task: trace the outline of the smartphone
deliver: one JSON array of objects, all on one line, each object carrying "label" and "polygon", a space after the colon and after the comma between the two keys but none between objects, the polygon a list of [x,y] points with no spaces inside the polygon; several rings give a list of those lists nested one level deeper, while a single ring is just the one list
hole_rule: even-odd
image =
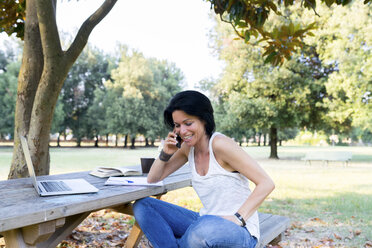
[{"label": "smartphone", "polygon": [[179,148],[181,148],[182,141],[181,137],[177,134],[176,141],[177,139],[177,144],[175,145]]}]

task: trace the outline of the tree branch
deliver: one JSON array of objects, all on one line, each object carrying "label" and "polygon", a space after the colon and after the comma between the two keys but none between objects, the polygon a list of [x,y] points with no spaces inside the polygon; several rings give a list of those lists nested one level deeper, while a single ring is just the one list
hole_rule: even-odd
[{"label": "tree branch", "polygon": [[[62,50],[57,26],[56,21],[56,0],[37,0],[36,2],[37,8],[37,12],[39,23],[40,32],[42,43],[44,58],[44,63],[49,63],[51,59],[56,59],[62,55]],[[48,58],[44,57],[48,54]]]},{"label": "tree branch", "polygon": [[117,1],[118,0],[106,0],[81,26],[73,42],[70,47],[66,52],[67,60],[70,63],[74,63],[74,62],[80,54],[87,42],[90,34],[94,28],[111,10]]}]

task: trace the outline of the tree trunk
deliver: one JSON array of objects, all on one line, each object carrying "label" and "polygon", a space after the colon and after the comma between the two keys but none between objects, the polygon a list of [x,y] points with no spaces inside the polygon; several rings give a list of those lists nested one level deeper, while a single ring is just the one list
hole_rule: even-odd
[{"label": "tree trunk", "polygon": [[95,141],[95,145],[93,146],[98,147],[98,145],[99,139],[97,134],[95,137],[96,138]]},{"label": "tree trunk", "polygon": [[149,143],[148,138],[145,138],[145,147],[149,147]]},{"label": "tree trunk", "polygon": [[28,171],[25,162],[23,152],[20,146],[19,134],[27,136],[32,161],[35,168],[36,175],[42,175],[49,174],[49,137],[53,114],[56,103],[64,81],[69,70],[85,46],[89,36],[94,27],[106,16],[116,2],[116,0],[106,0],[99,9],[84,22],[70,47],[66,52],[62,50],[56,23],[56,0],[27,0],[26,11],[26,19],[24,33],[24,49],[21,68],[18,81],[18,87],[15,116],[14,145],[12,162],[8,178],[16,178],[28,176]]},{"label": "tree trunk", "polygon": [[266,146],[267,136],[267,134],[265,133],[263,133],[264,140],[263,141],[263,146]]},{"label": "tree trunk", "polygon": [[270,130],[270,157],[268,158],[275,159],[279,159],[277,152],[277,144],[278,140],[277,133],[277,128],[273,127],[271,127]]},{"label": "tree trunk", "polygon": [[127,148],[128,144],[128,140],[129,136],[128,133],[126,136],[125,134],[124,143],[124,148]]},{"label": "tree trunk", "polygon": [[135,137],[134,137],[132,138],[131,139],[131,147],[129,148],[134,149],[135,149]]},{"label": "tree trunk", "polygon": [[19,135],[28,135],[29,130],[32,108],[37,88],[39,83],[43,68],[43,62],[44,64],[41,42],[39,26],[36,9],[36,0],[28,0],[26,7],[26,16],[24,40],[23,57],[18,79],[18,86],[16,103],[15,114],[14,143],[12,161],[8,178],[19,178],[28,176],[28,172],[22,149],[19,138]]},{"label": "tree trunk", "polygon": [[109,142],[108,144],[109,138],[109,134],[106,134],[106,145],[108,148]]},{"label": "tree trunk", "polygon": [[60,147],[60,137],[61,135],[60,132],[57,138],[57,147]]}]

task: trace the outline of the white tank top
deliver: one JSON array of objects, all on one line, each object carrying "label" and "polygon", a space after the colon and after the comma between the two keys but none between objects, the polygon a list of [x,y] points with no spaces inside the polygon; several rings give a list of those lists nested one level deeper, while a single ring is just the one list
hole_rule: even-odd
[{"label": "white tank top", "polygon": [[[210,156],[209,163],[209,168],[207,173],[204,177],[198,174],[195,167],[194,152],[194,147],[191,147],[188,158],[192,173],[192,184],[204,207],[200,210],[200,215],[234,215],[243,204],[251,193],[249,186],[249,180],[244,176],[239,173],[229,172],[219,165],[214,155],[212,144],[213,139],[218,135],[222,135],[221,133],[215,132],[210,139],[209,144],[209,152]],[[259,239],[259,223],[257,211],[246,221],[246,226],[251,235],[252,235]]]}]

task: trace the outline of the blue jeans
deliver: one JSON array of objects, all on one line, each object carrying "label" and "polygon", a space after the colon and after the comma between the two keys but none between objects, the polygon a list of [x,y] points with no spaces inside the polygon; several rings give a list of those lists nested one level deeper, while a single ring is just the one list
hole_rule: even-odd
[{"label": "blue jeans", "polygon": [[199,213],[186,209],[176,205],[149,197],[139,200],[134,203],[133,209],[136,220],[146,236],[155,248],[173,248],[177,247],[186,248],[194,248],[213,247],[220,248],[224,247],[235,248],[252,248],[256,246],[257,240],[255,237],[251,236],[247,229],[239,226],[234,223],[219,216],[209,215],[200,216]]}]

